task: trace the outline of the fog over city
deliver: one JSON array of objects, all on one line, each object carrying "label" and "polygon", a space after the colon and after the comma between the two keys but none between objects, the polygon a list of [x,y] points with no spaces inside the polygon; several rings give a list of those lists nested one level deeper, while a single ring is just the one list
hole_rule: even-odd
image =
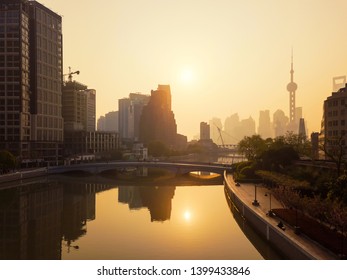
[{"label": "fog over city", "polygon": [[42,0],[42,4],[63,16],[64,73],[68,73],[68,67],[81,72],[77,79],[97,91],[97,117],[118,109],[118,100],[134,92],[148,94],[160,84],[171,84],[172,106],[177,123],[178,131],[191,139],[199,134],[199,123],[217,117],[224,121],[236,112],[241,119],[254,118],[258,130],[260,110],[270,110],[271,121],[275,112],[280,109],[289,117],[289,98],[286,86],[290,81],[291,53],[293,48],[294,79],[298,86],[296,93],[296,106],[301,107],[309,132],[320,130],[323,101],[332,93],[332,78],[347,74],[346,38],[341,32],[341,28],[347,25],[347,19],[344,13],[347,7],[347,1],[281,1],[269,0],[264,2],[254,1],[204,0],[174,1],[152,0],[138,1],[134,0],[92,1]]}]

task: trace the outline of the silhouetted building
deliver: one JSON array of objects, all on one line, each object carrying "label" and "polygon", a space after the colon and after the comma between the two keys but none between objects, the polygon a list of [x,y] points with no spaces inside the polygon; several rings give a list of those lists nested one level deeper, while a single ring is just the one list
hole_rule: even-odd
[{"label": "silhouetted building", "polygon": [[240,124],[240,128],[239,128],[241,139],[246,136],[251,136],[256,134],[256,127],[254,119],[251,117],[250,117],[247,119],[241,120]]},{"label": "silhouetted building", "polygon": [[119,123],[118,127],[120,135],[121,140],[130,141],[138,141],[140,132],[140,121],[142,113],[143,107],[147,105],[150,97],[146,95],[139,93],[130,93],[128,98],[119,99],[118,103],[119,111],[118,121]]},{"label": "silhouetted building", "polygon": [[87,106],[86,115],[86,131],[95,131],[96,129],[96,91],[93,89],[87,89],[86,92],[86,102]]},{"label": "silhouetted building", "polygon": [[225,144],[236,144],[240,141],[246,136],[251,136],[255,134],[256,134],[256,127],[254,119],[250,117],[247,119],[240,120],[238,114],[236,113],[227,118],[225,122],[225,132],[223,135]]},{"label": "silhouetted building", "polygon": [[304,139],[306,139],[307,135],[306,134],[306,128],[304,118],[300,118],[299,124],[299,128],[298,135]]},{"label": "silhouetted building", "polygon": [[119,134],[115,132],[93,131],[81,131],[66,131],[64,136],[65,140],[65,156],[72,159],[79,155],[103,155],[107,154],[109,158],[111,152],[114,152],[119,149],[120,143],[119,138]]},{"label": "silhouetted building", "polygon": [[129,128],[128,129],[129,124],[129,116],[128,118],[129,113],[129,109],[131,102],[129,98],[118,99],[119,118],[119,130],[120,140],[129,138],[129,132],[128,134]]},{"label": "silhouetted building", "polygon": [[177,127],[173,112],[171,109],[171,93],[169,85],[159,85],[157,90],[152,90],[148,104],[143,108],[140,124],[140,141],[147,145],[156,142],[160,142],[171,148],[179,148],[187,144],[186,136],[177,134]]},{"label": "silhouetted building", "polygon": [[210,140],[210,125],[205,122],[201,122],[200,125],[200,140]]},{"label": "silhouetted building", "polygon": [[118,132],[118,123],[119,125],[118,116],[118,111],[113,111],[106,114],[104,115],[106,116],[100,116],[98,120],[97,129],[99,131],[105,131],[114,132]]},{"label": "silhouetted building", "polygon": [[118,127],[119,127],[118,122],[118,111],[113,111],[106,114],[105,115],[105,131],[119,132],[117,131],[119,130]]},{"label": "silhouetted building", "polygon": [[63,120],[61,111],[62,59],[62,20],[60,16],[36,1],[12,0],[1,0],[0,5],[0,73],[0,129],[0,149],[6,149],[18,156],[24,161],[42,159],[48,162],[55,163],[62,159],[63,131]]},{"label": "silhouetted building", "polygon": [[346,132],[347,118],[347,84],[342,88],[340,88],[337,92],[333,92],[324,102],[323,113],[322,126],[321,130],[320,139],[328,152],[334,154],[339,153],[340,146],[341,148],[342,146],[344,155],[346,156],[347,148],[346,144],[347,136]]},{"label": "silhouetted building", "polygon": [[270,111],[268,110],[264,110],[266,111],[260,111],[259,115],[259,119],[258,134],[264,139],[270,138],[272,137],[272,133],[270,117]]},{"label": "silhouetted building", "polygon": [[273,115],[273,120],[274,136],[276,137],[283,136],[286,134],[287,130],[287,125],[289,120],[288,118],[282,110],[277,110]]},{"label": "silhouetted building", "polygon": [[315,160],[319,159],[319,134],[318,132],[315,132],[311,133],[311,142],[312,152],[311,156],[313,160]]},{"label": "silhouetted building", "polygon": [[241,139],[242,141],[242,137],[243,136],[239,135],[238,129],[240,125],[240,121],[239,117],[237,113],[234,114],[226,118],[224,127],[226,134],[224,137],[225,137],[225,141],[230,144],[237,144]]},{"label": "silhouetted building", "polygon": [[127,120],[129,121],[128,126],[128,137],[134,141],[138,141],[140,136],[140,124],[143,108],[148,104],[150,97],[147,95],[145,95],[137,93],[131,93],[129,96],[131,102],[129,107],[128,110],[129,119]]},{"label": "silhouetted building", "polygon": [[106,131],[106,121],[105,116],[100,116],[97,121],[97,131]]}]

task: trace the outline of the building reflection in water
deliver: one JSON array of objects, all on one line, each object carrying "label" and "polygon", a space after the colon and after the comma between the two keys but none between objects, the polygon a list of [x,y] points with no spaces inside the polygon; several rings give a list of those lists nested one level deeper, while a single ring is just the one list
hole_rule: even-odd
[{"label": "building reflection in water", "polygon": [[69,251],[71,247],[78,249],[78,245],[73,244],[78,238],[86,234],[87,229],[86,227],[87,221],[95,220],[95,193],[112,188],[111,185],[100,184],[76,183],[67,187],[61,182],[51,182],[43,180],[44,182],[27,185],[22,185],[18,187],[0,190],[0,259],[6,259],[10,260],[21,259],[61,259],[62,253],[62,244],[66,245]]},{"label": "building reflection in water", "polygon": [[170,186],[153,187],[151,186],[127,186],[123,187],[118,187],[118,202],[128,204],[130,209],[133,210],[144,208],[148,208],[151,216],[151,221],[163,221],[170,220],[172,207],[172,200],[174,196],[176,187]]},{"label": "building reflection in water", "polygon": [[22,186],[1,191],[0,198],[0,259],[61,259],[61,243],[63,200],[63,188],[56,183],[39,183],[32,186]]}]

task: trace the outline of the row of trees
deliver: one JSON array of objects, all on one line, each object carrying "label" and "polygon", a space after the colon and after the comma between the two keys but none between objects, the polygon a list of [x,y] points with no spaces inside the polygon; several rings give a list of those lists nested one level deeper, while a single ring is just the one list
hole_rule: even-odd
[{"label": "row of trees", "polygon": [[258,135],[248,136],[239,142],[238,147],[239,152],[245,155],[246,158],[250,161],[255,161],[262,162],[264,168],[268,169],[273,168],[277,168],[281,166],[285,166],[291,164],[293,160],[299,159],[300,156],[310,156],[312,151],[311,144],[306,138],[300,135],[295,134],[291,132],[287,132],[286,136],[280,136],[273,139],[271,138],[263,139]]},{"label": "row of trees", "polygon": [[[276,139],[263,139],[258,135],[247,137],[240,141],[238,147],[240,152],[244,154],[249,161],[246,163],[241,163],[235,170],[245,176],[253,175],[256,178],[261,180],[269,186],[272,186],[272,192],[286,207],[294,209],[311,217],[320,222],[338,230],[345,236],[347,223],[347,174],[341,174],[340,167],[343,168],[342,159],[343,159],[341,149],[337,153],[330,155],[331,157],[335,156],[336,170],[317,169],[317,167],[303,167],[292,164],[294,161],[306,156],[311,157],[311,143],[299,135],[288,133],[284,136],[275,138]],[[322,186],[317,186],[318,181]],[[324,150],[324,146],[320,149]]]},{"label": "row of trees", "polygon": [[[238,147],[240,152],[245,155],[249,162],[240,166],[244,169],[236,169],[243,175],[253,175],[255,178],[260,175],[255,172],[258,170],[266,170],[271,172],[267,176],[275,176],[273,172],[286,174],[299,180],[305,180],[309,182],[312,191],[325,198],[342,202],[347,205],[347,175],[344,168],[343,161],[346,158],[342,156],[342,148],[338,148],[340,152],[332,153],[332,151],[326,155],[336,163],[336,169],[320,169],[316,167],[302,167],[291,164],[302,157],[309,156],[311,152],[311,146],[309,141],[299,135],[288,133],[284,136],[278,137],[274,139],[263,139],[258,135],[247,137],[240,141]],[[279,177],[277,173],[276,181]],[[321,147],[323,151],[325,147]],[[280,185],[284,185],[282,181]],[[275,178],[270,179],[275,181]]]}]

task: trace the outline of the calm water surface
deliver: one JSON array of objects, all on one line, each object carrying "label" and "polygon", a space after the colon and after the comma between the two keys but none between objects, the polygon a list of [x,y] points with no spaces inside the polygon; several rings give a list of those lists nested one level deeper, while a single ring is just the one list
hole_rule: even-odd
[{"label": "calm water surface", "polygon": [[0,259],[7,259],[185,259],[251,259],[278,258],[274,252],[238,217],[233,215],[224,192],[224,186],[219,185],[205,186],[123,186],[116,183],[90,182],[85,179],[61,179],[47,179],[34,183],[6,189],[0,189]]}]

